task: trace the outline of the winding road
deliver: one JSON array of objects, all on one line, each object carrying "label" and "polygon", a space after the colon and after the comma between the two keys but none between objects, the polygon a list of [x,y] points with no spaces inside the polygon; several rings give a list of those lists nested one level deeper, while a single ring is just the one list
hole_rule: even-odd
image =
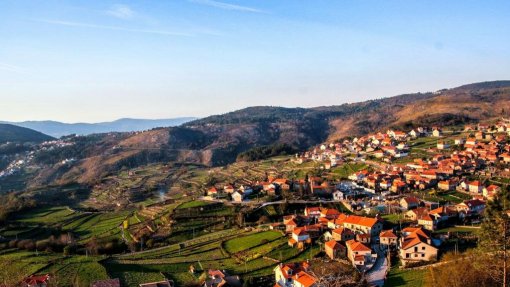
[{"label": "winding road", "polygon": [[375,286],[382,287],[385,281],[387,270],[389,267],[388,261],[386,256],[384,250],[382,250],[378,244],[373,244],[372,249],[377,251],[378,255],[376,262],[370,271],[368,271],[366,275],[367,281],[369,286]]}]

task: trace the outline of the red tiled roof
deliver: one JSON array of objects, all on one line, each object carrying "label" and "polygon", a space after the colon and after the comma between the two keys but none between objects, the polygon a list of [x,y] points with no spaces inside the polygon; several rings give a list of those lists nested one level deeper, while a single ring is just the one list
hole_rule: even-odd
[{"label": "red tiled roof", "polygon": [[385,230],[387,231],[383,231],[380,233],[380,237],[389,238],[397,238],[397,237],[393,232],[392,230]]},{"label": "red tiled roof", "polygon": [[363,244],[363,243],[357,241],[353,239],[352,239],[348,241],[347,240],[346,244],[351,251],[371,251],[371,249]]},{"label": "red tiled roof", "polygon": [[50,276],[48,275],[50,274],[47,274],[43,275],[32,275],[26,278],[23,282],[27,284],[28,285],[35,285],[47,283],[48,280]]},{"label": "red tiled roof", "polygon": [[313,286],[316,282],[317,281],[314,277],[307,273],[303,271],[300,272],[294,276],[294,281],[296,281],[300,283],[303,287],[309,287]]}]

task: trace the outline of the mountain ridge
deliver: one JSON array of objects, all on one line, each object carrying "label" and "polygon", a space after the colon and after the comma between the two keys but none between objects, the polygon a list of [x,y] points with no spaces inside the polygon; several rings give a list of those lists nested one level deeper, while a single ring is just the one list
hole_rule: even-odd
[{"label": "mountain ridge", "polygon": [[153,128],[160,127],[178,126],[188,121],[197,119],[193,117],[177,117],[179,118],[157,119],[147,119],[123,118],[108,122],[88,123],[83,122],[71,123],[66,123],[52,120],[38,121],[27,121],[17,122],[1,121],[0,123],[5,123],[32,129],[57,138],[63,136],[72,134],[85,135],[98,133],[117,132],[127,132],[148,130]]},{"label": "mountain ridge", "polygon": [[47,140],[51,140],[54,138],[52,137],[37,131],[31,129],[9,124],[4,124],[0,123],[0,144],[9,142],[22,143],[39,143]]},{"label": "mountain ridge", "polygon": [[[260,106],[247,108],[221,115],[216,115],[188,122],[176,127],[157,128],[143,132],[131,133],[112,133],[70,138],[74,145],[37,154],[34,163],[44,167],[31,182],[34,186],[55,183],[59,184],[74,182],[93,184],[107,174],[156,162],[167,162],[190,163],[211,166],[220,166],[235,162],[239,154],[256,148],[265,147],[269,149],[274,146],[285,144],[297,150],[304,150],[321,143],[337,141],[350,136],[359,136],[392,128],[408,130],[416,126],[449,125],[457,125],[494,120],[503,116],[508,118],[510,113],[510,81],[478,83],[435,92],[408,94],[386,98],[333,106],[309,108],[289,108]],[[63,166],[58,163],[70,158],[76,159],[72,164]]]}]

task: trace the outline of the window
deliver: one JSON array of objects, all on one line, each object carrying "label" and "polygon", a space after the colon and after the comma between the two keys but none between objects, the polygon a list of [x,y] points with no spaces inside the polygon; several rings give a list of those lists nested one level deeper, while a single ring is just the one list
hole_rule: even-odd
[{"label": "window", "polygon": [[414,247],[414,251],[417,252],[418,252],[418,247]]},{"label": "window", "polygon": [[425,250],[427,248],[424,246],[423,245],[422,250]]},{"label": "window", "polygon": [[425,254],[423,252],[421,257],[425,257]]},{"label": "window", "polygon": [[410,254],[408,253],[406,253],[406,258],[409,258],[410,256]]},{"label": "window", "polygon": [[414,257],[418,257],[418,254],[414,254]]}]

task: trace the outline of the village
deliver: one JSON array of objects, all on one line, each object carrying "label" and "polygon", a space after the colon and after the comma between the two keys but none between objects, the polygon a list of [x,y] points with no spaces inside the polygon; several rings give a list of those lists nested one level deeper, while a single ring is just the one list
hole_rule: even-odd
[{"label": "village", "polygon": [[[320,163],[323,170],[328,171],[348,160],[365,163],[369,167],[348,175],[348,179],[334,182],[319,176],[311,176],[304,179],[272,178],[249,186],[243,185],[238,188],[228,184],[222,188],[212,187],[207,190],[207,198],[225,198],[239,204],[259,203],[259,199],[254,197],[254,193],[269,195],[276,200],[283,200],[281,194],[287,192],[303,194],[303,189],[308,196],[283,199],[289,202],[296,202],[305,199],[310,203],[303,214],[289,214],[280,222],[271,224],[271,229],[280,230],[288,235],[288,245],[294,248],[303,249],[309,245],[320,244],[322,249],[331,260],[348,260],[359,272],[367,275],[368,282],[374,286],[382,286],[387,274],[391,257],[398,258],[401,268],[422,266],[438,262],[441,252],[447,251],[443,247],[453,232],[438,233],[434,231],[461,228],[477,229],[483,217],[486,205],[501,189],[506,183],[497,184],[488,179],[509,176],[510,146],[507,141],[510,131],[510,121],[503,119],[494,125],[465,125],[462,130],[452,131],[440,127],[418,128],[407,132],[392,130],[330,144],[324,144],[298,155],[292,160],[298,164],[309,162]],[[274,269],[276,286],[317,286],[313,274],[307,274],[307,262],[281,264]],[[317,200],[327,202],[332,201],[341,202],[349,213],[317,205]],[[428,145],[417,146],[416,142],[428,141]]]},{"label": "village", "polygon": [[[447,127],[425,127],[404,131],[393,130],[322,144],[302,153],[253,163],[237,163],[224,167],[205,169],[194,166],[151,166],[144,169],[127,171],[95,186],[92,195],[100,197],[100,192],[110,181],[132,187],[134,182],[155,184],[164,181],[174,184],[170,193],[156,200],[147,197],[147,203],[136,210],[92,213],[62,207],[37,209],[27,214],[27,221],[36,223],[29,230],[44,230],[44,226],[53,227],[62,221],[61,214],[65,214],[65,227],[84,243],[92,240],[91,233],[109,240],[119,237],[129,248],[129,253],[90,258],[78,254],[109,274],[89,278],[91,286],[180,286],[188,282],[199,282],[201,286],[246,286],[272,284],[276,287],[327,286],[324,279],[341,281],[346,286],[393,286],[394,273],[416,272],[442,263],[443,254],[463,252],[477,246],[477,233],[483,220],[486,206],[508,184],[510,157],[510,121],[502,119],[496,123]],[[27,286],[43,286],[52,280],[53,268],[47,265],[43,271],[26,278]],[[326,266],[334,266],[344,271],[334,275],[318,275],[317,270]],[[132,264],[141,268],[149,266],[155,270],[139,277],[133,277]],[[2,231],[6,241],[20,243],[6,230]],[[180,171],[178,178],[167,177],[171,170]],[[94,206],[94,201],[86,201],[87,206]],[[104,227],[97,228],[98,222],[104,222]],[[260,283],[249,281],[259,277]],[[91,278],[110,278],[97,281]],[[76,224],[83,219],[86,224]]]}]

